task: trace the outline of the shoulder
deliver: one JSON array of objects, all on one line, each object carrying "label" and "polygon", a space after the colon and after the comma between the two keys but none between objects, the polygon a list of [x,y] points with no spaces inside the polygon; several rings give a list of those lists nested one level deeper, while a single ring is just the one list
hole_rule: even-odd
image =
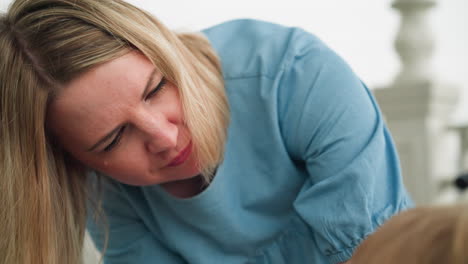
[{"label": "shoulder", "polygon": [[202,32],[207,37],[220,58],[222,63],[224,73],[226,79],[261,75],[274,76],[282,69],[287,67],[291,64],[295,57],[299,56],[305,52],[313,52],[319,54],[327,47],[321,40],[311,33],[307,32],[300,28],[294,27],[289,27],[269,22],[251,19],[238,19],[225,22],[203,30]]}]

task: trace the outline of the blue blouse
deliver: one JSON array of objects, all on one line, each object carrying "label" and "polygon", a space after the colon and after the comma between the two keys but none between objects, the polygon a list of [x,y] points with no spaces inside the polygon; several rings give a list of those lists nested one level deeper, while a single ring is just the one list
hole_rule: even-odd
[{"label": "blue blouse", "polygon": [[[105,258],[106,264],[135,263],[141,264],[152,263],[231,264],[248,263],[255,264],[336,263],[348,260],[357,246],[371,233],[392,215],[412,205],[403,185],[396,150],[373,96],[346,63],[315,36],[302,30],[254,20],[235,20],[218,25],[203,31],[221,58],[231,115],[224,161],[220,164],[213,182],[201,194],[187,199],[176,198],[167,193],[158,185],[142,187],[130,186],[110,180],[105,182],[103,204],[109,226],[109,243]],[[102,228],[89,219],[88,228],[98,250],[103,246]]]}]

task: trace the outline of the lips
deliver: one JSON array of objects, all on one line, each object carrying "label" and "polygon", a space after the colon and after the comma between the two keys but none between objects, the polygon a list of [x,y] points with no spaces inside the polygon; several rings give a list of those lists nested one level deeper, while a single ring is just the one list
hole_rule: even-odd
[{"label": "lips", "polygon": [[187,147],[186,147],[167,165],[169,167],[173,167],[178,166],[185,162],[189,157],[191,153],[192,149],[192,143],[190,142]]}]

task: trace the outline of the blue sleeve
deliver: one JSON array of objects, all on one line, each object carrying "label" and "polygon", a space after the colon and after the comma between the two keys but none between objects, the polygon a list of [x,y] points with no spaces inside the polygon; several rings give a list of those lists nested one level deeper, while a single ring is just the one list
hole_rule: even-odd
[{"label": "blue sleeve", "polygon": [[308,177],[294,203],[294,208],[312,230],[316,244],[332,264],[348,260],[361,241],[392,215],[411,205],[411,201],[407,195],[402,182],[397,154],[390,135],[383,121],[382,116],[371,93],[343,60],[312,35],[304,34],[296,40],[294,58],[284,72],[282,93],[280,97],[282,133],[291,156],[306,167]]},{"label": "blue sleeve", "polygon": [[[125,197],[119,184],[108,181],[103,181],[102,188],[102,206],[105,214],[105,218],[100,218],[96,221],[93,216],[94,214],[91,206],[88,206],[88,212],[87,228],[97,249],[102,252],[105,238],[105,227],[107,224],[108,230],[108,243],[104,258],[104,264],[126,264],[130,263],[149,264],[157,263],[172,264],[179,264],[186,263],[183,259],[163,245],[147,228],[134,211],[128,201]],[[97,175],[90,175],[91,178]]]}]

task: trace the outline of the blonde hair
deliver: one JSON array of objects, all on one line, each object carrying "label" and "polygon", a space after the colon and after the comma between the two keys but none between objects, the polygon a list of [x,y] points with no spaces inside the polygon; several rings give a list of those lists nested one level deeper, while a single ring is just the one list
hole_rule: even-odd
[{"label": "blonde hair", "polygon": [[385,264],[438,264],[442,263],[459,264],[464,264],[468,263],[468,254],[467,250],[468,244],[468,207],[465,205],[457,206],[429,207],[411,209],[393,217],[373,234],[368,237],[356,251],[351,260],[352,264],[374,263]]},{"label": "blonde hair", "polygon": [[187,126],[190,130],[198,162],[206,181],[210,181],[211,174],[222,159],[229,116],[220,63],[208,40],[199,34],[174,34],[151,15],[123,1],[114,0],[15,0],[5,14],[0,15],[0,103],[0,208],[0,263],[80,264],[85,229],[86,213],[86,168],[77,162],[58,146],[48,134],[46,127],[46,110],[54,96],[70,81],[94,67],[123,55],[131,50],[137,50],[150,59],[166,78],[178,87]]}]

